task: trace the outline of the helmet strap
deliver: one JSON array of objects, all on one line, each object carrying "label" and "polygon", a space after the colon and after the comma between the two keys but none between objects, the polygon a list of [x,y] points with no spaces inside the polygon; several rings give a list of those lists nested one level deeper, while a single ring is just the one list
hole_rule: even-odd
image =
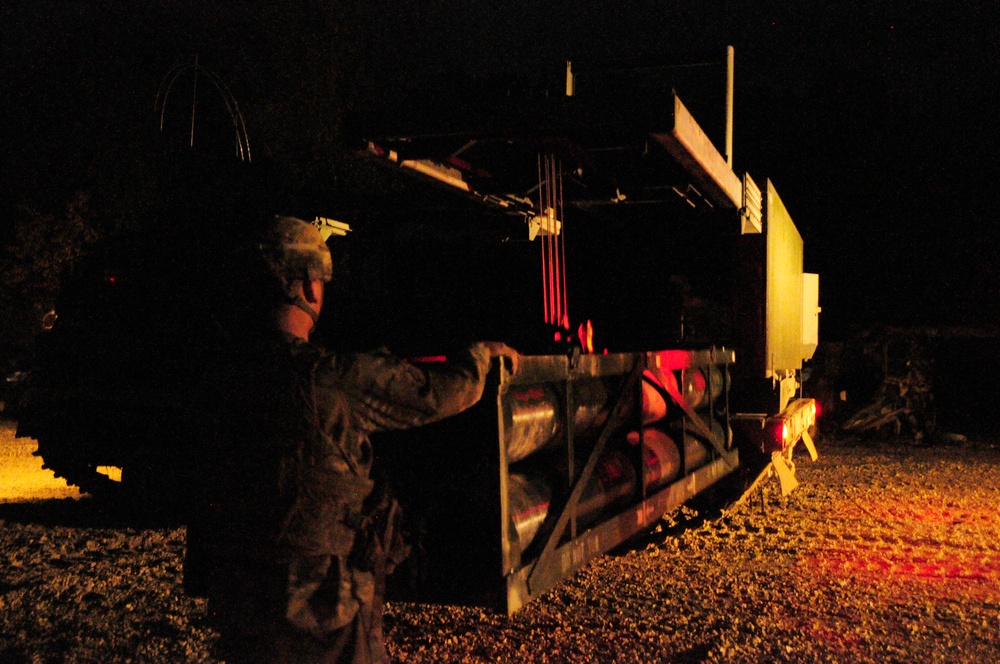
[{"label": "helmet strap", "polygon": [[319,316],[314,309],[310,306],[300,292],[294,298],[291,304],[303,310],[309,315],[313,322],[314,326],[318,324]]}]

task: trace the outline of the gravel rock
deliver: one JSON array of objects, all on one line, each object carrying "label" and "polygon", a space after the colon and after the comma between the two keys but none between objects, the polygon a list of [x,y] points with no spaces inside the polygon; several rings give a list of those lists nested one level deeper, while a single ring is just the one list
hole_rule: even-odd
[{"label": "gravel rock", "polygon": [[[390,655],[399,662],[981,662],[1000,661],[996,630],[1000,616],[1000,516],[1000,450],[982,443],[921,448],[893,446],[841,447],[827,440],[819,462],[798,461],[801,487],[785,499],[771,483],[739,506],[709,520],[687,508],[667,517],[658,529],[626,549],[601,558],[510,618],[475,608],[389,603],[385,615]],[[173,525],[149,526],[103,511],[86,498],[0,505],[0,662],[214,662],[209,649],[216,635],[205,626],[205,603],[183,595],[179,582],[185,531]]]}]

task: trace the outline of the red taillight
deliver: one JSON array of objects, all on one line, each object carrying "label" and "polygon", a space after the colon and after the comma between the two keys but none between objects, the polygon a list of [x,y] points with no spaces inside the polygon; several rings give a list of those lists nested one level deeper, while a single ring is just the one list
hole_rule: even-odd
[{"label": "red taillight", "polygon": [[810,399],[798,399],[793,402],[779,415],[768,419],[762,433],[762,448],[765,452],[782,451],[790,451],[815,423],[818,409],[816,401]]}]

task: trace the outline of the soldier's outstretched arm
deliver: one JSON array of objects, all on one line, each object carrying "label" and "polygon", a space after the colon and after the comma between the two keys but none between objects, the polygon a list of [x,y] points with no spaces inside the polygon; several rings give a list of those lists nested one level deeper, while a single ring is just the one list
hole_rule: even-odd
[{"label": "soldier's outstretched arm", "polygon": [[369,353],[336,357],[330,372],[318,371],[317,380],[321,389],[323,381],[330,381],[330,386],[341,390],[348,395],[359,427],[369,431],[405,428],[430,423],[461,412],[478,402],[482,395],[486,376],[493,358],[507,358],[513,371],[517,370],[519,354],[503,342],[479,342],[449,356],[447,360],[418,366],[400,359],[385,349]]}]

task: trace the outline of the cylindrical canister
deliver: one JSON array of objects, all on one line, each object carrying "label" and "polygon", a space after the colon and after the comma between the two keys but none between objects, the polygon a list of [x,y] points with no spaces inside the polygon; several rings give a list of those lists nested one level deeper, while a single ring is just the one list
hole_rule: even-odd
[{"label": "cylindrical canister", "polygon": [[[704,436],[693,430],[689,429],[684,435],[684,445],[685,465],[687,470],[691,470],[701,466],[708,462],[712,455],[713,446]],[[711,420],[711,430],[715,439],[725,444],[726,439],[725,431],[720,421]]]},{"label": "cylindrical canister", "polygon": [[508,475],[508,493],[510,517],[514,528],[512,535],[516,540],[519,550],[523,551],[532,541],[548,514],[551,496],[551,489],[545,481],[539,477],[522,473],[513,472]]},{"label": "cylindrical canister", "polygon": [[[678,477],[680,470],[680,453],[676,443],[666,432],[654,427],[647,427],[642,430],[643,456],[643,467],[644,481],[647,489],[655,489],[661,487]],[[638,445],[640,438],[640,431],[635,431],[627,433],[627,441],[632,445]]]},{"label": "cylindrical canister", "polygon": [[508,462],[512,463],[525,458],[534,452],[543,448],[555,439],[559,430],[560,399],[554,389],[547,385],[520,386],[510,391],[506,397],[509,408],[509,418],[505,423],[505,439],[508,457]]},{"label": "cylindrical canister", "polygon": [[593,437],[600,428],[607,420],[609,415],[608,406],[609,391],[604,382],[598,378],[586,378],[576,380],[571,383],[572,399],[574,406],[574,438],[580,438]]},{"label": "cylindrical canister", "polygon": [[642,395],[642,421],[643,425],[653,424],[666,418],[668,410],[667,402],[664,396],[665,392],[664,388],[652,373],[646,370],[641,381]]},{"label": "cylindrical canister", "polygon": [[703,408],[709,404],[709,397],[713,400],[718,399],[722,392],[723,384],[723,376],[718,367],[713,366],[707,368],[683,370],[680,382],[680,390],[687,404],[693,409]]},{"label": "cylindrical canister", "polygon": [[[551,384],[512,387],[506,398],[505,440],[509,464],[519,461],[538,451],[551,446],[565,439],[565,423],[563,419],[566,407],[565,399]],[[573,434],[576,439],[595,438],[609,416],[608,408],[609,392],[603,381],[598,378],[585,378],[573,381],[570,385],[573,408]]]},{"label": "cylindrical canister", "polygon": [[578,504],[577,518],[582,525],[588,525],[596,521],[605,510],[618,506],[634,494],[636,485],[636,476],[634,468],[626,455],[619,451],[615,450],[607,453],[599,460],[593,474],[585,488]]},{"label": "cylindrical canister", "polygon": [[708,445],[689,433],[684,434],[684,457],[686,470],[690,471],[704,465],[709,459]]}]

